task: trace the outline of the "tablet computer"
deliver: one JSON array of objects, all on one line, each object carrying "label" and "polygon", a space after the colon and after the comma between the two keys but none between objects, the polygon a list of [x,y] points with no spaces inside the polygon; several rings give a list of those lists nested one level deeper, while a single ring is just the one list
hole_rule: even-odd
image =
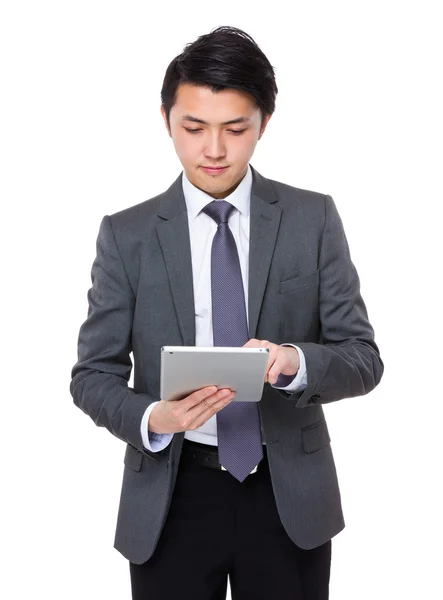
[{"label": "tablet computer", "polygon": [[268,348],[218,347],[174,346],[164,346],[161,350],[161,400],[177,400],[182,399],[198,389],[209,386],[214,385],[218,388],[229,388],[237,393],[232,401],[251,402],[261,401],[269,354]]}]

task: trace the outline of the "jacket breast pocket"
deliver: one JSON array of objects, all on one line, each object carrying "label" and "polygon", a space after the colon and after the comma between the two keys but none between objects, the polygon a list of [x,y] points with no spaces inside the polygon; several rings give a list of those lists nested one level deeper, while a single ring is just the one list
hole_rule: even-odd
[{"label": "jacket breast pocket", "polygon": [[302,436],[303,449],[305,453],[312,453],[330,445],[330,437],[326,422],[326,420],[322,420],[318,422],[302,428],[301,432]]},{"label": "jacket breast pocket", "polygon": [[284,294],[290,292],[300,290],[312,286],[319,284],[319,270],[315,270],[317,271],[311,273],[294,277],[280,281],[280,289],[279,287],[280,294]]}]

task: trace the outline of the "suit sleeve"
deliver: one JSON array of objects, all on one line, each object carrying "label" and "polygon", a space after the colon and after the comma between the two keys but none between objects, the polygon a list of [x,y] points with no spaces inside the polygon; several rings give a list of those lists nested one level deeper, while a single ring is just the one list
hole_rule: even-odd
[{"label": "suit sleeve", "polygon": [[319,287],[319,308],[321,332],[321,343],[295,342],[302,350],[305,356],[307,373],[309,373],[308,384],[305,390],[296,392],[289,397],[296,401],[296,407],[302,407],[317,403],[324,404],[346,398],[364,395],[374,389],[381,379],[384,368],[374,337],[374,332],[369,322],[366,308],[360,293],[360,284],[358,274],[350,256],[349,248],[342,222],[334,202],[330,196],[325,196],[325,218],[320,250],[319,267],[320,282]]},{"label": "suit sleeve", "polygon": [[105,427],[116,437],[130,444],[145,454],[150,454],[143,445],[140,428],[142,418],[148,406],[157,399],[146,394],[138,393],[128,386],[132,365],[130,354],[132,350],[131,339],[135,296],[126,273],[114,236],[110,216],[105,216],[101,223],[97,241],[97,253],[91,271],[92,286],[88,292],[89,305],[87,318],[80,329],[78,343],[78,361],[73,368],[70,389],[75,404],[91,417],[97,426]]}]

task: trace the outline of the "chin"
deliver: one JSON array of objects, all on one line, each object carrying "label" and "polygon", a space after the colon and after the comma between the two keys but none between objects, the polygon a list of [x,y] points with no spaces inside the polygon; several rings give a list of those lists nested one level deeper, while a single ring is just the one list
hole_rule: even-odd
[{"label": "chin", "polygon": [[221,194],[225,194],[229,188],[221,187],[202,186],[203,191],[211,195],[213,194],[217,194],[217,195]]},{"label": "chin", "polygon": [[220,190],[229,189],[229,187],[233,184],[230,182],[223,182],[219,181],[218,182],[216,178],[213,179],[212,180],[210,176],[204,176],[200,178],[199,179],[199,180],[204,187],[215,191]]}]

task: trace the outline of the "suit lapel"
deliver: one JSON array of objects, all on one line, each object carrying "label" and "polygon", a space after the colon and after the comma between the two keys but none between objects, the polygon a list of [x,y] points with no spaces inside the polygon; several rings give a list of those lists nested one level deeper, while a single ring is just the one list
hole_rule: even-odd
[{"label": "suit lapel", "polygon": [[281,211],[274,191],[270,183],[251,166],[253,177],[251,193],[250,224],[249,269],[248,300],[249,328],[250,339],[255,337],[265,289],[276,242],[281,216]]},{"label": "suit lapel", "polygon": [[180,175],[168,190],[164,193],[159,212],[160,219],[157,225],[157,233],[165,262],[172,294],[184,345],[195,346],[195,315],[193,285],[192,263],[187,213]]}]

